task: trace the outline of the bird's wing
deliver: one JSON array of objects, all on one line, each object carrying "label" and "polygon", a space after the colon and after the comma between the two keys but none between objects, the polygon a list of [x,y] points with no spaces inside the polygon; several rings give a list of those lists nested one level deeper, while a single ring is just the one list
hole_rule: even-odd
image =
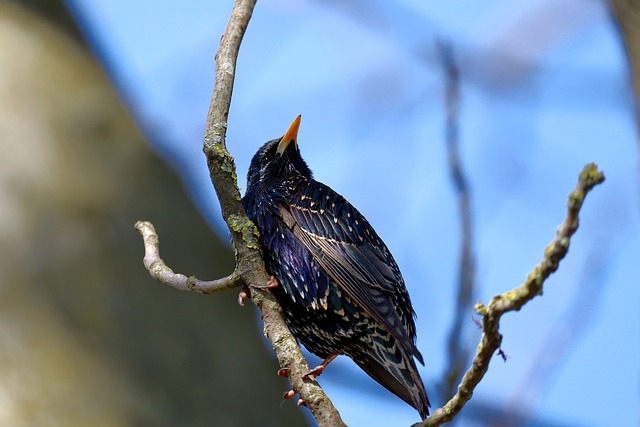
[{"label": "bird's wing", "polygon": [[364,217],[344,198],[328,187],[315,181],[310,181],[288,206],[280,205],[280,212],[282,219],[313,256],[318,263],[337,284],[360,306],[379,322],[421,360],[421,356],[413,342],[415,336],[414,315],[402,277],[395,261],[385,245]]}]

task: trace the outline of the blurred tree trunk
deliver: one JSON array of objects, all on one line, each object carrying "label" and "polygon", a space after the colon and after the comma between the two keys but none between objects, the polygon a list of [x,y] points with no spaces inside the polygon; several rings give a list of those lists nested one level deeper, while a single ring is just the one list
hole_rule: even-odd
[{"label": "blurred tree trunk", "polygon": [[0,2],[0,252],[0,426],[34,426],[248,426],[305,425],[301,411],[290,402],[281,407],[282,394],[288,383],[275,375],[278,366],[270,350],[262,342],[254,307],[239,308],[235,292],[211,297],[181,292],[156,284],[141,263],[143,247],[132,226],[138,218],[152,220],[162,235],[163,257],[177,269],[206,278],[216,278],[233,271],[233,257],[226,245],[216,239],[186,198],[179,182],[146,146],[110,86],[86,50],[74,40],[25,9],[10,2]]}]

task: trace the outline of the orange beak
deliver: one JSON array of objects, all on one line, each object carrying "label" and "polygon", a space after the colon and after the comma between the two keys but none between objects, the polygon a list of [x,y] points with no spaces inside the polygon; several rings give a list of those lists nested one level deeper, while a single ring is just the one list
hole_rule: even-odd
[{"label": "orange beak", "polygon": [[298,115],[291,124],[280,141],[277,148],[277,153],[282,155],[292,142],[297,150],[297,136],[300,125],[301,119],[301,115]]}]

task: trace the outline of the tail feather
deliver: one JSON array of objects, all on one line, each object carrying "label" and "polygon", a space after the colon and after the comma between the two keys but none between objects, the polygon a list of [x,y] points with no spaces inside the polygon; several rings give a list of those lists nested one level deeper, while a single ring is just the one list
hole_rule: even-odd
[{"label": "tail feather", "polygon": [[368,348],[366,354],[360,354],[356,357],[352,357],[356,364],[381,385],[399,397],[418,411],[423,420],[429,415],[429,402],[425,388],[412,355],[408,351],[401,347],[391,335],[387,334],[377,334],[377,339],[372,340],[372,346]]}]

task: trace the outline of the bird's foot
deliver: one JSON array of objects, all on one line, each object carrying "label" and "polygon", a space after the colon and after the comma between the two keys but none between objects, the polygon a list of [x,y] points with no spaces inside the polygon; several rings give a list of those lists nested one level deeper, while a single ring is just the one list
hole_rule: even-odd
[{"label": "bird's foot", "polygon": [[301,377],[304,379],[307,379],[312,376],[315,378],[322,374],[322,373],[329,363],[330,363],[340,354],[336,352],[330,355],[319,365],[312,369]]},{"label": "bird's foot", "polygon": [[306,402],[303,400],[305,399],[299,398],[297,402],[297,405],[300,406],[306,406]]},{"label": "bird's foot", "polygon": [[239,292],[238,297],[238,303],[239,305],[244,307],[244,300],[249,297],[250,293],[250,291],[248,287],[247,286],[243,286],[242,290]]},{"label": "bird's foot", "polygon": [[307,378],[312,377],[316,378],[320,375],[321,375],[324,370],[326,366],[324,366],[321,364],[312,369],[301,377],[304,379],[309,379]]},{"label": "bird's foot", "polygon": [[271,289],[276,288],[280,285],[278,281],[274,276],[270,276],[269,280],[264,285],[260,285],[252,284],[251,287],[258,289],[264,290],[265,289]]},{"label": "bird's foot", "polygon": [[278,283],[278,279],[277,279],[273,276],[271,276],[267,282],[268,283],[264,286],[262,287],[269,289],[277,288],[277,287],[281,285]]},{"label": "bird's foot", "polygon": [[[259,289],[271,289],[275,288],[279,286],[279,282],[277,280],[274,276],[270,276],[270,278],[265,285],[252,285],[252,287]],[[250,291],[248,286],[244,286],[240,292],[238,296],[238,303],[240,306],[244,306],[244,300],[250,296]]]},{"label": "bird's foot", "polygon": [[287,368],[282,368],[277,371],[278,376],[285,377],[283,378],[288,378],[289,373],[289,369]]},{"label": "bird's foot", "polygon": [[311,377],[317,378],[321,375],[320,374],[324,372],[324,368],[328,366],[323,363],[322,363],[311,370],[302,376],[302,379],[305,380]]}]

